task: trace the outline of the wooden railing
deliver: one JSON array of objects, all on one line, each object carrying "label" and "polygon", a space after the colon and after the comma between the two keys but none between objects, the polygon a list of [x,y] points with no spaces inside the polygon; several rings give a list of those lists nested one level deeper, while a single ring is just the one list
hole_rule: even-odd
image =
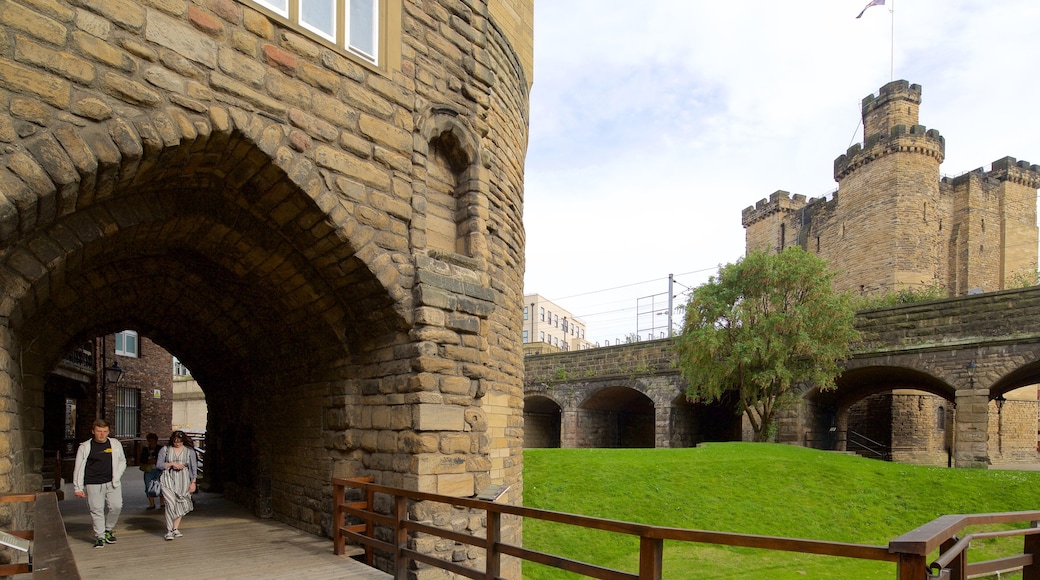
[{"label": "wooden railing", "polygon": [[[1022,569],[1022,580],[1040,580],[1040,511],[942,516],[890,542],[889,549],[905,554],[917,556],[914,566],[915,575],[906,578],[932,578],[948,580],[965,580],[970,577],[1018,569]],[[968,546],[972,540],[1020,535],[1023,539],[1023,554],[986,561],[967,563]],[[957,537],[967,527],[1028,522],[1029,528],[973,533]],[[922,567],[926,557],[938,547],[940,556],[926,567]]]},{"label": "wooden railing", "polygon": [[[371,478],[334,478],[334,553],[344,555],[347,539],[364,547],[366,564],[374,565],[376,551],[385,555],[393,562],[393,577],[401,580],[406,579],[410,561],[421,563],[469,578],[490,580],[500,578],[501,556],[510,556],[599,579],[612,580],[661,580],[664,540],[670,540],[890,562],[896,563],[896,580],[923,580],[930,579],[965,580],[969,576],[1021,567],[1024,580],[1040,580],[1040,530],[1037,526],[1040,511],[971,515],[943,516],[894,540],[887,546],[879,546],[660,527],[550,511],[466,498],[458,498],[376,485]],[[640,537],[639,572],[629,573],[501,542],[502,515],[512,515]],[[440,528],[408,518],[409,501],[430,501],[457,507],[482,510],[486,513],[487,532],[484,538]],[[431,535],[486,550],[486,569],[478,570],[413,550],[408,547],[409,534],[414,532]],[[990,561],[966,564],[969,540],[997,536],[1023,536],[1024,554]],[[965,527],[1030,521],[1029,528],[956,537]],[[374,507],[377,493],[389,496],[392,513],[377,513]],[[390,542],[375,537],[376,526],[385,526]],[[346,499],[348,488],[359,490],[360,498],[351,502]],[[927,558],[937,548],[941,556],[929,565]],[[353,518],[361,523],[347,524],[346,517]]]},{"label": "wooden railing", "polygon": [[21,504],[26,507],[32,506],[33,530],[9,530],[5,533],[30,542],[27,562],[17,562],[0,565],[0,576],[31,573],[33,579],[47,579],[78,580],[80,576],[69,544],[64,524],[59,510],[55,493],[49,492],[36,494],[12,494],[0,495],[0,504]]}]

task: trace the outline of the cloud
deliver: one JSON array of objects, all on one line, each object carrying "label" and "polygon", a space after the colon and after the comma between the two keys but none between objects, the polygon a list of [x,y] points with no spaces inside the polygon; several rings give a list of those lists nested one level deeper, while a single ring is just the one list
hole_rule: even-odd
[{"label": "cloud", "polygon": [[566,306],[580,315],[597,291],[734,261],[744,253],[740,211],[778,189],[817,197],[834,189],[833,160],[862,135],[857,134],[861,100],[890,80],[893,60],[896,77],[923,85],[921,123],[938,130],[948,139],[944,173],[962,173],[1008,155],[1040,162],[1040,118],[1031,112],[1040,84],[1034,72],[1040,62],[1033,29],[1040,18],[1040,4],[1034,0],[952,1],[896,0],[894,52],[890,7],[874,7],[856,19],[866,0],[804,0],[800,2],[662,0],[634,3],[611,0],[550,0],[535,7],[535,65],[529,148],[525,172],[525,224],[528,239],[525,290],[552,298],[584,294]]}]

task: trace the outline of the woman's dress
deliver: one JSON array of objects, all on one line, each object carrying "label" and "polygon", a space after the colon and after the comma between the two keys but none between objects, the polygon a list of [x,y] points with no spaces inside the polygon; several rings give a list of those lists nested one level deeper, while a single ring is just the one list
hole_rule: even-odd
[{"label": "woman's dress", "polygon": [[[165,517],[168,531],[174,529],[173,521],[194,510],[190,490],[192,478],[189,467],[179,470],[168,468],[164,469],[160,479],[161,483],[163,498],[165,502]],[[170,446],[167,450],[166,462],[178,462],[187,466],[190,460],[188,454],[194,453],[194,450],[188,447],[182,447],[179,452]]]}]

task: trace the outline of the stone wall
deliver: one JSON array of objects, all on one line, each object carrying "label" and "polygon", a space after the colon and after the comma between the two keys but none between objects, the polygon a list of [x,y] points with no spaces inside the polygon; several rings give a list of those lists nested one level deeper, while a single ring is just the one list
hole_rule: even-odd
[{"label": "stone wall", "polygon": [[[0,491],[39,489],[42,378],[71,344],[115,330],[132,329],[161,343],[187,365],[206,390],[209,409],[207,475],[213,485],[257,511],[319,534],[331,530],[331,476],[372,475],[383,484],[468,496],[492,482],[511,485],[504,501],[519,503],[522,497],[521,296],[523,269],[523,163],[527,143],[531,2],[524,0],[478,2],[387,0],[388,60],[372,65],[262,11],[251,3],[220,0],[41,2],[12,0],[0,12],[0,183],[0,288],[0,378],[4,412],[0,430]],[[455,229],[437,221],[437,204],[454,210]],[[519,577],[519,567],[511,562],[504,576]],[[505,540],[518,540],[519,527],[511,526]]]},{"label": "stone wall", "polygon": [[524,359],[525,367],[525,382],[529,384],[540,383],[551,384],[555,381],[565,381],[597,379],[607,377],[622,377],[640,375],[675,375],[679,372],[674,360],[674,355],[671,349],[672,338],[578,351],[564,352],[528,357]]}]

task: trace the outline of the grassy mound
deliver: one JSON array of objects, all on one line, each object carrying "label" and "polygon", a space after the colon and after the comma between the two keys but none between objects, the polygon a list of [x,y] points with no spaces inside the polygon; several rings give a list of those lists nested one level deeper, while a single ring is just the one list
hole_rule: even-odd
[{"label": "grassy mound", "polygon": [[[941,515],[1040,509],[1040,472],[953,469],[903,465],[784,445],[744,443],[714,443],[691,449],[526,449],[523,481],[525,506],[662,526],[880,545]],[[665,577],[671,579],[771,578],[895,579],[895,564],[697,544],[667,542],[665,549]],[[638,570],[638,539],[527,519],[524,530],[524,544],[529,548],[633,572]],[[1020,538],[1009,542],[972,543],[971,560],[988,559],[1021,548]],[[525,562],[524,577],[534,580],[577,576]]]}]

